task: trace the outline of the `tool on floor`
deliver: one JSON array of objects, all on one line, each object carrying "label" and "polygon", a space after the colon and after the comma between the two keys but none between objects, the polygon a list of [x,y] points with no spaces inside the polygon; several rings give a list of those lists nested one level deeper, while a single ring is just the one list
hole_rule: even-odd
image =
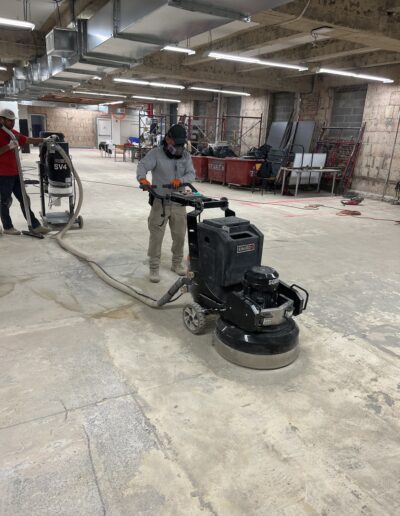
[{"label": "tool on floor", "polygon": [[21,162],[19,152],[18,140],[17,139],[13,132],[8,129],[4,126],[1,126],[1,129],[5,131],[10,137],[11,141],[15,141],[17,144],[14,149],[20,182],[24,208],[28,227],[28,231],[24,230],[20,232],[24,235],[29,236],[36,238],[43,239],[45,235],[38,233],[34,233],[32,223],[30,212],[30,204],[28,196],[26,192]]},{"label": "tool on floor", "polygon": [[[192,190],[192,195],[173,190],[164,197],[157,194],[156,188],[147,186],[140,187],[156,197],[194,208],[187,216],[189,248],[189,270],[187,278],[180,278],[167,294],[173,296],[178,282],[185,284],[193,298],[193,302],[185,306],[183,313],[183,323],[190,332],[198,335],[205,328],[207,315],[218,315],[214,337],[214,343],[217,350],[224,358],[236,364],[255,369],[273,369],[287,366],[298,357],[298,340],[299,330],[293,318],[306,309],[309,297],[307,291],[296,284],[288,285],[281,280],[277,271],[270,267],[261,265],[263,245],[263,234],[247,220],[235,216],[226,198],[215,199],[201,195],[192,184],[183,184]],[[224,217],[200,220],[203,210],[220,207],[224,213]],[[162,188],[170,188],[169,184]]]},{"label": "tool on floor", "polygon": [[[64,226],[68,223],[74,211],[76,199],[76,182],[74,177],[68,164],[60,152],[60,147],[68,156],[69,150],[69,146],[62,133],[41,132],[39,136],[45,138],[49,137],[52,138],[40,147],[40,159],[38,163],[41,207],[41,216],[43,223],[47,226],[57,227]],[[62,211],[55,211],[51,208],[55,206],[61,206],[63,198],[68,201],[68,210]],[[83,217],[79,215],[74,222],[80,229],[83,225]],[[48,206],[49,210],[46,213],[46,196],[48,199]]]},{"label": "tool on floor", "polygon": [[364,197],[360,197],[356,196],[357,197],[346,198],[348,199],[342,199],[341,202],[344,205],[358,205],[362,203],[364,199]]}]

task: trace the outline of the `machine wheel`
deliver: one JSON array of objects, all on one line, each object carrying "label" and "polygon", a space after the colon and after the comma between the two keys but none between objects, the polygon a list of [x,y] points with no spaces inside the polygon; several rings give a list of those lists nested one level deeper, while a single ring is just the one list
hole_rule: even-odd
[{"label": "machine wheel", "polygon": [[183,310],[183,321],[186,328],[192,333],[197,335],[201,333],[205,327],[206,321],[205,315],[201,306],[197,303],[192,303],[185,306]]},{"label": "machine wheel", "polygon": [[82,229],[83,225],[83,220],[82,216],[79,215],[77,219],[76,220],[77,225],[78,223],[79,229]]}]

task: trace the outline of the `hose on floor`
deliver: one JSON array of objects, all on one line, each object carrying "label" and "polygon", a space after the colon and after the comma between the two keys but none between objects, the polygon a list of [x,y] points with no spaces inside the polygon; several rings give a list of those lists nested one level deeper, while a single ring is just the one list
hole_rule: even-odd
[{"label": "hose on floor", "polygon": [[76,182],[78,190],[78,201],[75,205],[69,220],[62,230],[57,233],[54,238],[60,246],[66,251],[89,264],[93,270],[105,283],[153,308],[158,308],[169,302],[174,301],[173,297],[179,289],[189,282],[188,277],[180,277],[160,299],[156,299],[149,296],[136,289],[117,280],[109,274],[93,259],[64,240],[67,233],[74,223],[80,212],[83,201],[83,189],[81,180],[69,157],[62,147],[55,142],[52,142],[48,145],[54,145],[56,150],[60,153],[71,170]]}]

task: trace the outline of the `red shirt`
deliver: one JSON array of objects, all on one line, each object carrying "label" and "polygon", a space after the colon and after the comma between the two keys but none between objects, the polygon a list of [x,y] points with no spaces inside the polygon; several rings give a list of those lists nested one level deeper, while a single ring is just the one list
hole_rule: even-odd
[{"label": "red shirt", "polygon": [[[18,172],[17,163],[15,155],[15,150],[9,150],[4,153],[0,155],[0,176],[17,176]],[[6,146],[10,143],[11,137],[0,127],[0,147]],[[12,132],[16,137],[20,146],[26,144],[27,137],[19,133],[13,129]]]}]

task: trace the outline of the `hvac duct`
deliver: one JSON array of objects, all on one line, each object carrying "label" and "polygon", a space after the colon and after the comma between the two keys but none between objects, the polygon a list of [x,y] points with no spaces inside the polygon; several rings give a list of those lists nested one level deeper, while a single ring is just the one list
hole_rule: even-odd
[{"label": "hvac duct", "polygon": [[167,44],[174,44],[194,36],[211,30],[234,20],[247,20],[251,14],[278,6],[290,2],[291,0],[220,0],[217,7],[210,3],[194,0],[149,0],[145,3],[141,0],[113,0],[108,3],[87,21],[87,54],[93,56],[99,53],[104,55],[125,57],[133,61],[139,60],[150,53],[157,51]]}]

